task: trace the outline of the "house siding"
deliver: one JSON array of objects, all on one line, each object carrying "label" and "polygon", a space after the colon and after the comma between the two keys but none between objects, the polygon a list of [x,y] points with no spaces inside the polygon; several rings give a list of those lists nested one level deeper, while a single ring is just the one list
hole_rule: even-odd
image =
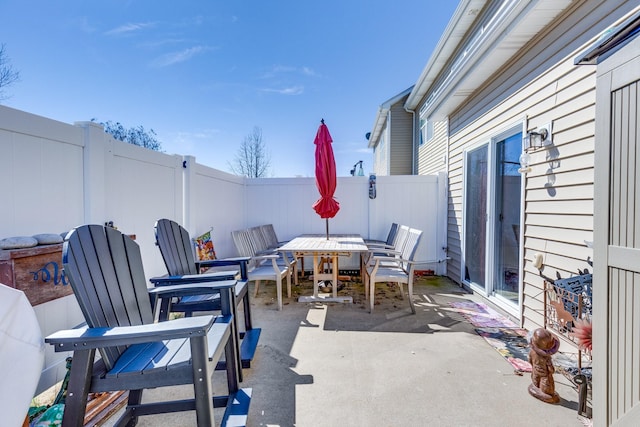
[{"label": "house siding", "polygon": [[433,138],[422,145],[418,147],[418,174],[423,175],[435,174],[446,170],[447,161],[448,125],[447,120],[434,122],[433,127],[434,134]]},{"label": "house siding", "polygon": [[389,168],[389,158],[388,129],[388,121],[384,126],[381,133],[378,141],[375,147],[374,154],[374,173],[379,176],[384,176],[389,175],[388,166]]},{"label": "house siding", "polygon": [[[448,274],[454,281],[462,282],[462,252],[461,247],[463,212],[463,169],[464,151],[476,144],[487,142],[500,131],[528,119],[528,130],[533,130],[552,121],[552,145],[531,154],[532,171],[525,175],[524,224],[524,260],[522,321],[525,328],[532,329],[543,325],[543,277],[531,262],[535,253],[543,254],[544,264],[542,275],[555,279],[557,271],[562,277],[578,274],[578,269],[591,268],[589,264],[593,252],[584,242],[593,240],[593,181],[595,114],[595,67],[573,65],[573,58],[586,43],[635,6],[635,1],[580,1],[569,13],[562,16],[548,32],[533,40],[496,75],[489,79],[462,108],[450,115],[448,245],[449,257]],[[429,168],[420,164],[420,170]]]},{"label": "house siding", "polygon": [[392,106],[387,124],[390,130],[390,144],[391,155],[389,161],[389,173],[392,175],[411,175],[413,172],[413,141],[412,137],[413,131],[412,114],[407,112],[403,106],[406,96],[402,101]]},{"label": "house siding", "polygon": [[[461,252],[464,150],[473,144],[487,141],[502,129],[519,123],[527,116],[530,130],[549,122],[553,123],[551,147],[532,153],[532,171],[526,174],[524,208],[524,263],[522,313],[524,328],[533,329],[543,325],[543,296],[544,278],[531,263],[535,253],[542,253],[544,258],[543,274],[554,279],[557,272],[563,277],[577,274],[578,269],[590,268],[587,261],[592,255],[592,250],[586,247],[585,241],[593,241],[593,156],[595,127],[593,110],[595,103],[595,67],[575,67],[571,56],[498,106],[451,137],[450,191],[449,252],[453,264],[449,270],[456,281],[461,281]],[[581,117],[581,123],[562,119],[568,116]],[[585,86],[591,88],[583,93]]]},{"label": "house siding", "polygon": [[374,148],[374,159],[373,172],[379,176],[392,175],[412,175],[414,170],[414,163],[415,159],[413,143],[413,113],[406,111],[404,106],[411,89],[410,88],[383,103],[379,108],[370,137],[369,147]]},{"label": "house siding", "polygon": [[[613,20],[632,8],[631,2],[602,2],[586,1],[569,15],[544,37],[524,49],[525,53],[515,60],[459,110],[450,116],[452,132],[449,148],[449,185],[450,191],[448,243],[451,260],[448,266],[451,277],[460,282],[462,277],[462,237],[463,169],[464,151],[475,144],[486,142],[501,130],[528,119],[528,131],[551,122],[553,145],[532,153],[532,171],[525,175],[524,222],[524,261],[522,313],[522,325],[530,330],[544,324],[543,291],[545,277],[555,279],[557,274],[566,277],[578,274],[578,270],[590,269],[593,252],[585,243],[593,240],[593,181],[595,114],[595,67],[574,66],[573,58],[589,39],[612,24]],[[544,266],[542,271],[538,271],[531,262],[537,252],[543,254]],[[545,54],[546,58],[539,64],[532,62],[534,57]],[[558,34],[574,34],[570,41]],[[527,71],[527,63],[532,64],[535,69]],[[562,53],[564,59],[554,62]]]}]

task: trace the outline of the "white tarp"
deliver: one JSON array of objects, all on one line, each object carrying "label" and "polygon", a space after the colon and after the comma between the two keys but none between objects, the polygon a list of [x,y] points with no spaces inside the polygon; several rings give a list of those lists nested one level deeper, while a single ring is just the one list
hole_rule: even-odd
[{"label": "white tarp", "polygon": [[45,348],[40,327],[33,309],[23,292],[0,284],[0,405],[3,409],[0,424],[8,426],[18,426],[22,425],[35,392],[41,373],[44,361]]}]

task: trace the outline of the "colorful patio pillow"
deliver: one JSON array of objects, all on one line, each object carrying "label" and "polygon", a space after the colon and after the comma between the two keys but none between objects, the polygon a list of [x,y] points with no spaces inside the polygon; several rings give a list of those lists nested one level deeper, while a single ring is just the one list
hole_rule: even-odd
[{"label": "colorful patio pillow", "polygon": [[216,256],[213,242],[211,237],[212,229],[203,234],[193,239],[195,244],[197,257],[199,261],[211,260],[215,260]]}]

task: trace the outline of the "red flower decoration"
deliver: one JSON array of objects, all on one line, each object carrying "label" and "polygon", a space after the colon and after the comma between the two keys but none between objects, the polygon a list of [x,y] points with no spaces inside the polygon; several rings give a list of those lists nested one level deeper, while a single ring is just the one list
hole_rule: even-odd
[{"label": "red flower decoration", "polygon": [[575,321],[575,325],[572,334],[577,340],[579,348],[584,350],[591,351],[592,349],[592,325],[590,321],[585,319],[580,319]]}]

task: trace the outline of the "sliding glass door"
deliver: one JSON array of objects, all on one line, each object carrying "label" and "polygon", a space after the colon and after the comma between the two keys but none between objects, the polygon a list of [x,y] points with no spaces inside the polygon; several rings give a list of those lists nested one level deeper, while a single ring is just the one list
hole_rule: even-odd
[{"label": "sliding glass door", "polygon": [[466,170],[465,231],[465,280],[485,288],[486,267],[487,205],[487,191],[488,171],[487,167],[488,157],[488,144],[467,153]]},{"label": "sliding glass door", "polygon": [[464,278],[467,283],[492,297],[497,297],[517,307],[519,299],[519,273],[520,257],[519,242],[521,207],[521,176],[518,171],[522,142],[521,132],[514,130],[497,136],[487,143],[466,152],[465,163],[464,236]]},{"label": "sliding glass door", "polygon": [[493,293],[517,304],[518,300],[519,266],[519,239],[521,204],[521,176],[518,170],[519,166],[519,157],[522,150],[521,133],[496,141],[496,156],[495,168],[496,172],[495,187],[495,208],[494,264]]}]

